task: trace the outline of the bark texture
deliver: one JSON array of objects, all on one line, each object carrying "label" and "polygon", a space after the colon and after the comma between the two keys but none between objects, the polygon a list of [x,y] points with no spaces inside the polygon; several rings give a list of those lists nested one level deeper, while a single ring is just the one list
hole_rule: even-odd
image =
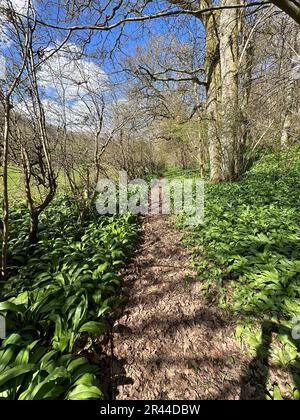
[{"label": "bark texture", "polygon": [[300,24],[300,1],[298,0],[273,0],[272,3],[274,4],[286,13],[294,20],[299,24]]},{"label": "bark texture", "polygon": [[[208,127],[207,132],[208,136],[209,148],[210,172],[210,179],[214,182],[220,182],[222,178],[221,172],[220,145],[220,122],[219,118],[221,94],[220,77],[220,57],[218,33],[218,17],[213,13],[205,16],[203,21],[206,32],[206,60],[205,64],[206,76],[206,107]],[[209,6],[212,3],[209,1],[205,3]]]},{"label": "bark texture", "polygon": [[[237,159],[238,143],[238,125],[239,121],[238,98],[238,73],[237,68],[238,46],[238,10],[234,8],[231,9],[225,9],[221,11],[220,18],[219,36],[220,42],[220,57],[221,79],[222,92],[221,123],[221,148],[222,170],[222,179],[226,181],[235,179],[235,163]],[[225,6],[239,4],[238,0],[223,0],[221,5]]]}]

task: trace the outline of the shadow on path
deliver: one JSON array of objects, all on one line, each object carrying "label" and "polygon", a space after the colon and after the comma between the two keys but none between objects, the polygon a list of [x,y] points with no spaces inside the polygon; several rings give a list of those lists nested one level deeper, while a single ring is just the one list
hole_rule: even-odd
[{"label": "shadow on path", "polygon": [[[255,356],[250,363],[245,374],[244,380],[241,381],[242,384],[250,384],[255,390],[255,399],[265,400],[270,393],[267,388],[270,370],[271,366],[270,361],[270,353],[273,340],[273,335],[279,334],[282,335],[286,335],[291,342],[296,346],[299,353],[300,347],[300,341],[292,339],[292,330],[280,324],[270,321],[264,321],[261,326],[262,337],[260,346],[257,350]],[[293,379],[295,388],[300,392],[300,379],[296,372],[296,369],[292,366],[297,364],[300,367],[300,360],[298,356],[289,370]],[[241,389],[240,399],[247,399],[248,391],[247,387],[242,386]]]}]

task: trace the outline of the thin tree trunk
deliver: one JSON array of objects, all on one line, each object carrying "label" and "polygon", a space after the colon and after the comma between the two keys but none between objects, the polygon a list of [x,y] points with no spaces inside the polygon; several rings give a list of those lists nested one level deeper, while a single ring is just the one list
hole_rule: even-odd
[{"label": "thin tree trunk", "polygon": [[251,91],[252,83],[252,72],[254,55],[254,51],[253,42],[250,38],[251,34],[243,16],[241,24],[241,32],[245,40],[244,43],[245,52],[244,57],[244,61],[241,73],[242,77],[240,97],[241,98],[240,105],[241,122],[242,126],[241,126],[239,131],[240,137],[240,141],[237,146],[238,146],[237,156],[235,164],[235,171],[236,175],[240,175],[246,168],[244,158],[246,149],[250,139],[248,109]]},{"label": "thin tree trunk", "polygon": [[[199,166],[200,176],[202,178],[204,178],[205,174],[205,145],[201,129],[202,123],[201,119],[202,117],[198,111],[198,119],[197,117],[198,125],[197,129],[198,139],[198,152],[197,161]],[[198,110],[202,109],[201,108],[201,103],[196,84],[194,84],[194,92],[195,100]]]},{"label": "thin tree trunk", "polygon": [[29,242],[32,244],[36,244],[38,241],[38,236],[39,218],[39,214],[35,212],[32,212],[30,215],[30,225],[29,238]]},{"label": "thin tree trunk", "polygon": [[32,195],[30,181],[31,183],[31,175],[32,175],[30,162],[29,157],[27,151],[25,147],[21,146],[21,156],[23,165],[23,169],[25,182],[25,187],[27,203],[30,219],[29,242],[33,244],[37,243],[38,239],[38,233],[39,215],[38,211],[35,210]]},{"label": "thin tree trunk", "polygon": [[[295,94],[300,85],[296,67],[297,63],[294,57],[294,60],[290,60],[290,65],[287,71],[285,68],[285,73],[287,74],[286,85],[285,109],[284,112],[282,129],[281,136],[281,148],[284,149],[289,145],[292,136],[293,130],[293,111],[296,111],[296,105],[297,101],[295,100],[297,93]],[[292,47],[292,51],[294,52],[295,56],[299,56],[300,41],[299,40],[299,29],[295,29],[294,40]]]},{"label": "thin tree trunk", "polygon": [[7,272],[7,261],[9,234],[9,208],[8,185],[8,145],[9,135],[10,115],[11,105],[9,99],[7,99],[4,106],[5,110],[4,115],[4,121],[3,144],[3,152],[2,159],[3,177],[2,181],[3,191],[3,200],[2,231],[2,242],[1,265],[1,277],[5,279]]},{"label": "thin tree trunk", "polygon": [[288,106],[288,107],[285,114],[283,124],[281,135],[281,148],[283,149],[287,148],[287,147],[289,143],[292,125],[291,112],[290,106]]}]

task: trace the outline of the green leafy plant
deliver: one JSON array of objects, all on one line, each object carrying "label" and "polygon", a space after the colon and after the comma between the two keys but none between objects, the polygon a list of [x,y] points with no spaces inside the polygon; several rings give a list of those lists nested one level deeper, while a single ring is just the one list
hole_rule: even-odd
[{"label": "green leafy plant", "polygon": [[[299,372],[299,345],[291,338],[292,318],[296,315],[300,315],[300,202],[300,154],[298,149],[291,149],[287,152],[267,155],[261,158],[239,182],[214,185],[207,183],[205,189],[205,214],[204,223],[185,230],[183,241],[193,248],[194,260],[193,264],[202,283],[202,289],[210,296],[217,293],[220,305],[231,308],[243,321],[238,327],[238,336],[247,341],[253,351],[257,351],[261,343],[261,330],[260,325],[264,320],[269,319],[286,328],[285,334],[276,333],[270,351],[272,360],[278,365]],[[180,229],[184,224],[181,217],[177,222]],[[279,397],[280,391],[276,388],[272,395]]]},{"label": "green leafy plant", "polygon": [[[135,219],[129,214],[107,217],[91,214],[87,220],[79,225],[78,220],[77,207],[66,197],[60,197],[50,205],[43,215],[39,240],[36,246],[30,246],[27,242],[26,210],[22,205],[12,211],[14,226],[12,234],[10,262],[11,275],[1,291],[0,314],[6,316],[8,337],[3,343],[0,352],[0,388],[2,398],[17,399],[79,399],[102,398],[102,393],[95,383],[94,368],[83,358],[76,359],[72,354],[83,340],[102,336],[106,330],[106,317],[109,312],[119,301],[117,292],[121,282],[118,272],[119,268],[126,262],[135,245],[137,234]],[[74,368],[78,365],[78,371]]]}]

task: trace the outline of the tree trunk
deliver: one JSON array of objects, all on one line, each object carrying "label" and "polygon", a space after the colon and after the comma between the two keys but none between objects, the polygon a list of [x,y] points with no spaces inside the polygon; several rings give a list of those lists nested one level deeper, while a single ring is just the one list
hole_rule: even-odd
[{"label": "tree trunk", "polygon": [[[240,21],[240,32],[242,39],[241,47],[243,58],[242,63],[240,62],[239,72],[241,79],[239,99],[239,110],[241,118],[241,126],[239,132],[239,136],[240,136],[238,144],[237,158],[235,164],[235,171],[236,175],[239,175],[246,169],[245,154],[246,149],[250,141],[250,133],[249,126],[250,128],[249,113],[249,104],[252,86],[252,72],[254,60],[254,45],[250,25],[247,23],[244,11]],[[242,57],[238,57],[240,61]]]},{"label": "tree trunk", "polygon": [[30,182],[32,173],[31,168],[29,157],[26,148],[23,146],[21,146],[21,155],[23,167],[25,187],[27,203],[28,208],[29,212],[30,221],[29,236],[29,240],[31,244],[37,243],[38,237],[38,223],[39,213],[35,210],[32,195]]},{"label": "tree trunk", "polygon": [[3,144],[2,166],[3,170],[2,178],[3,192],[3,198],[2,233],[2,242],[1,265],[1,278],[5,278],[7,273],[7,257],[8,251],[9,229],[9,209],[8,186],[8,146],[10,123],[10,115],[11,105],[9,99],[6,99],[4,107],[4,121]]},{"label": "tree trunk", "polygon": [[281,137],[281,148],[284,149],[288,146],[290,136],[291,122],[291,117],[289,113],[285,116],[282,132]]},{"label": "tree trunk", "polygon": [[[237,151],[239,150],[238,143],[238,135],[237,137],[239,119],[238,100],[238,77],[237,66],[238,44],[238,13],[236,8],[226,9],[221,11],[220,18],[219,38],[220,40],[220,56],[221,78],[222,89],[221,102],[221,148],[222,170],[222,179],[229,182],[235,178],[235,164]],[[224,6],[238,4],[238,0],[223,0],[222,5]]]},{"label": "tree trunk", "polygon": [[30,214],[30,227],[29,236],[29,240],[31,244],[36,244],[38,240],[38,231],[39,217],[38,213],[34,212]]},{"label": "tree trunk", "polygon": [[293,44],[291,48],[294,56],[290,57],[290,63],[287,69],[285,69],[286,77],[286,92],[284,112],[282,129],[281,136],[281,148],[284,149],[289,145],[290,141],[293,136],[293,112],[296,112],[297,108],[297,101],[296,101],[298,90],[300,85],[299,76],[297,73],[297,64],[296,57],[299,57],[300,41],[299,34],[299,30],[297,27],[294,34],[294,40]]},{"label": "tree trunk", "polygon": [[210,179],[214,182],[220,182],[222,178],[221,175],[220,139],[219,134],[219,128],[220,88],[220,59],[219,52],[218,29],[216,17],[213,13],[205,16],[204,24],[206,31],[206,60],[205,64],[206,74],[206,80],[207,84],[206,89],[206,98],[207,130],[209,149],[210,171]]}]

